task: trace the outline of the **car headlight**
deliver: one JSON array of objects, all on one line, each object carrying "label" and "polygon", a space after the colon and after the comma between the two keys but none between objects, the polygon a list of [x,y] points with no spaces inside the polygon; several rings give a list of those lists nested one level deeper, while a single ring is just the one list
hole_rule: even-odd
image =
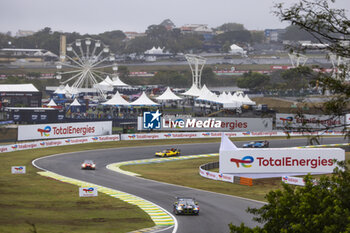
[{"label": "car headlight", "polygon": [[183,209],[180,205],[179,207],[178,205],[177,210],[182,210]]}]

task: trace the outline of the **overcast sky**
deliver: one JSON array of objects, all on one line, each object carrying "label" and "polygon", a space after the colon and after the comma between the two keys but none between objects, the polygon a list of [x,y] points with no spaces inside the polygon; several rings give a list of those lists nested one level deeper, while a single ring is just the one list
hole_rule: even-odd
[{"label": "overcast sky", "polygon": [[[159,24],[165,19],[170,19],[178,27],[187,24],[207,24],[211,27],[216,27],[229,22],[242,23],[248,30],[263,30],[267,28],[284,28],[289,24],[279,22],[278,18],[271,13],[276,2],[297,2],[297,0],[0,0],[0,32],[5,32],[10,31],[14,34],[18,29],[36,31],[49,26],[53,31],[74,32],[96,34],[113,30],[144,32],[150,24]],[[337,0],[334,7],[350,10],[350,0]]]}]

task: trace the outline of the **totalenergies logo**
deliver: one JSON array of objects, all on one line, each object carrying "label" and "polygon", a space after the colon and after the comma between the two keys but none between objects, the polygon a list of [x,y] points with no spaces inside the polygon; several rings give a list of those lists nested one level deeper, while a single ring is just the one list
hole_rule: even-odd
[{"label": "totalenergies logo", "polygon": [[135,139],[136,137],[136,135],[132,134],[134,135],[128,135],[129,139]]},{"label": "totalenergies logo", "polygon": [[95,188],[89,187],[91,188],[83,188],[83,191],[86,193],[93,193],[94,189]]},{"label": "totalenergies logo", "polygon": [[47,126],[43,129],[40,129],[40,128],[36,130],[41,133],[41,136],[46,136],[47,137],[51,134],[49,134],[51,131],[51,127],[49,126]]},{"label": "totalenergies logo", "polygon": [[253,165],[250,165],[254,162],[254,158],[251,156],[246,156],[241,159],[237,159],[233,158],[230,159],[231,162],[235,162],[237,166],[238,169],[240,163],[243,167],[248,168],[249,168]]},{"label": "totalenergies logo", "polygon": [[17,143],[16,145],[11,146],[12,149],[16,150],[18,147]]},{"label": "totalenergies logo", "polygon": [[202,133],[203,136],[210,136],[210,133]]},{"label": "totalenergies logo", "polygon": [[92,140],[94,141],[98,141],[98,137],[93,137]]},{"label": "totalenergies logo", "polygon": [[15,167],[14,169],[17,171],[21,171],[25,168],[21,167]]},{"label": "totalenergies logo", "polygon": [[163,135],[167,138],[168,138],[172,136],[172,134],[170,133],[166,134]]},{"label": "totalenergies logo", "polygon": [[282,120],[283,124],[288,123],[286,124],[291,124],[293,121],[293,117],[289,117],[283,118],[281,116],[280,120]]}]

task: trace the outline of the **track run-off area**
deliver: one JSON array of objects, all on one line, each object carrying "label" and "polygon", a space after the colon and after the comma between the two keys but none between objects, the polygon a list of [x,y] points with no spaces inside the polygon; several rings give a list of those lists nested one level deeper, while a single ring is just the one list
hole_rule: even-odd
[{"label": "track run-off area", "polygon": [[[228,224],[231,223],[238,225],[243,222],[249,226],[254,226],[257,224],[252,221],[252,216],[245,211],[249,207],[261,207],[264,203],[243,198],[211,192],[144,179],[113,171],[106,167],[111,164],[137,160],[143,160],[154,158],[154,153],[168,147],[175,147],[180,149],[183,156],[188,156],[204,154],[214,154],[219,152],[220,143],[197,143],[193,144],[165,145],[153,146],[129,147],[84,151],[53,155],[37,159],[33,161],[33,165],[45,171],[40,174],[70,183],[81,186],[85,185],[98,187],[98,191],[139,206],[143,210],[150,215],[157,227],[153,229],[153,232],[177,232],[182,233],[191,232],[229,232]],[[197,216],[172,216],[172,205],[176,196],[194,197],[199,202],[200,208],[200,214]],[[307,143],[305,138],[303,139],[278,139],[270,141],[270,147],[292,147],[303,146]],[[81,162],[87,159],[95,160],[96,166],[96,170],[87,171],[80,169]],[[322,138],[321,144],[326,144],[347,143],[342,137]],[[241,147],[247,141],[235,141],[236,147]]]}]

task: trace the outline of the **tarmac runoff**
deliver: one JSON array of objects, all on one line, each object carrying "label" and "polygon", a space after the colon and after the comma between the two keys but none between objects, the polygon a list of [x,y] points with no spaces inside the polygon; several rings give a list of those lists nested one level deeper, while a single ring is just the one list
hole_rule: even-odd
[{"label": "tarmac runoff", "polygon": [[133,232],[147,232],[162,231],[167,229],[176,225],[176,219],[169,213],[165,210],[159,206],[151,202],[131,194],[123,192],[91,183],[86,182],[75,179],[70,178],[51,172],[47,171],[38,172],[38,174],[63,182],[75,185],[82,187],[96,187],[99,192],[103,193],[126,202],[137,206],[147,213],[152,219],[156,226],[151,228],[143,229],[135,231]]}]

